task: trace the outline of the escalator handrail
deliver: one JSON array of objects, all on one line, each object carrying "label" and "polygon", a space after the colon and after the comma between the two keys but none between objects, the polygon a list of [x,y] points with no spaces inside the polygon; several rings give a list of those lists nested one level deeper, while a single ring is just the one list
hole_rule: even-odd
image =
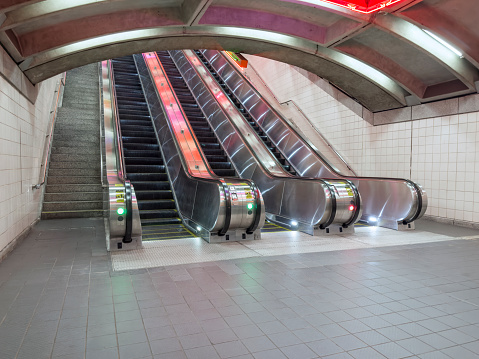
[{"label": "escalator handrail", "polygon": [[349,179],[345,181],[349,182],[354,193],[355,203],[355,213],[353,217],[348,221],[343,224],[343,227],[346,228],[352,225],[357,222],[359,215],[361,212],[361,198],[359,192],[357,188]]},{"label": "escalator handrail", "polygon": [[[232,208],[231,197],[224,177],[218,177],[212,170],[202,150],[198,140],[188,120],[183,108],[180,103],[163,66],[156,51],[154,52],[159,65],[166,78],[166,85],[169,87],[173,94],[174,99],[184,119],[188,130],[193,139],[195,145],[206,168],[210,178],[204,177],[198,177],[192,174],[183,153],[180,148],[175,135],[172,136],[179,157],[183,165],[186,174],[189,178],[193,178],[198,181],[212,182],[215,183],[220,184],[224,191],[225,197],[225,222],[223,227],[219,230],[218,235],[223,235],[227,233],[231,224]],[[174,134],[175,132],[172,127],[169,118],[167,121],[170,132]],[[160,100],[161,105],[163,106],[163,102]],[[158,90],[155,85],[155,90],[158,91]]]},{"label": "escalator handrail", "polygon": [[260,221],[262,209],[261,202],[261,195],[259,189],[253,181],[248,179],[249,180],[245,180],[250,183],[250,185],[252,188],[252,193],[253,191],[255,196],[256,202],[256,213],[255,218],[252,224],[246,231],[247,234],[252,234],[258,227]]},{"label": "escalator handrail", "polygon": [[117,153],[118,177],[124,184],[127,176],[125,170],[126,167],[124,159],[123,145],[119,115],[117,100],[115,79],[114,78],[114,72],[112,60],[108,60],[109,70],[111,89],[112,112],[115,126],[115,137],[116,141]]},{"label": "escalator handrail", "polygon": [[[322,164],[326,166],[331,172],[335,173],[340,178],[347,180],[355,179],[362,180],[375,180],[398,181],[407,183],[415,189],[414,194],[417,200],[417,206],[416,210],[409,220],[403,220],[404,225],[405,224],[413,222],[421,214],[423,202],[422,196],[422,192],[418,185],[413,181],[409,179],[399,178],[378,177],[346,176],[339,173],[326,161],[322,157],[313,147],[309,145],[308,141],[305,141],[303,138],[293,126],[289,125],[288,121],[271,106],[264,99],[250,82],[243,74],[235,69],[235,71],[245,82],[249,84],[251,88],[264,102],[273,113],[296,135],[298,139],[302,141],[304,145],[310,148],[313,154],[315,154]],[[218,54],[224,58],[231,65],[230,61],[218,50]],[[220,74],[217,75],[222,78]]]},{"label": "escalator handrail", "polygon": [[133,220],[132,203],[132,190],[131,183],[129,180],[125,180],[125,195],[126,211],[126,215],[125,236],[123,240],[124,243],[131,243],[133,239],[132,238],[132,229],[133,231],[132,224]]},{"label": "escalator handrail", "polygon": [[117,152],[117,173],[119,181],[125,186],[125,202],[126,212],[125,235],[122,241],[124,243],[132,243],[132,236],[133,215],[132,210],[133,209],[132,202],[132,187],[131,182],[127,180],[126,167],[124,157],[123,146],[117,100],[113,65],[111,60],[108,60],[108,70],[110,85],[112,117],[115,125],[114,126],[116,136],[115,137]]}]

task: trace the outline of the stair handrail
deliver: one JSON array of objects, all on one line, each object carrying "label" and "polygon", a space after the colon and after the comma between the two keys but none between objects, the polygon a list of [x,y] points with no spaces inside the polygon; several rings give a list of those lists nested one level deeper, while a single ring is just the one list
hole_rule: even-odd
[{"label": "stair handrail", "polygon": [[103,97],[102,74],[102,66],[100,61],[98,64],[99,89],[99,104],[100,102],[99,111],[99,121],[100,143],[100,173],[102,188],[108,188],[108,184],[105,183],[104,174],[104,168],[103,168],[105,164],[103,158],[104,154],[106,154],[106,150],[104,148],[104,132],[103,123],[104,125],[103,116]]},{"label": "stair handrail", "polygon": [[118,175],[119,179],[123,182],[126,180],[124,154],[123,149],[123,144],[120,123],[119,124],[118,107],[116,97],[116,92],[115,81],[113,73],[113,65],[111,60],[108,60],[108,66],[110,78],[111,92],[112,112],[115,125],[116,143],[117,150],[118,156],[117,155],[118,169]]},{"label": "stair handrail", "polygon": [[[259,80],[275,100],[279,105],[289,105],[290,102],[295,106],[298,112],[303,116],[306,121],[312,128],[321,138],[326,144],[338,157],[353,174],[358,177],[355,171],[351,168],[347,162],[341,155],[314,124],[310,120],[300,107],[295,101],[291,99],[286,101],[281,102],[276,96],[271,89],[266,83],[258,72],[250,62],[249,67],[256,75]],[[297,126],[283,116],[282,116],[285,121],[291,126],[299,130]],[[248,78],[252,83],[252,78],[243,72],[243,75]]]},{"label": "stair handrail", "polygon": [[54,127],[58,108],[62,106],[63,97],[66,78],[66,71],[61,76],[56,85],[56,88],[54,92],[54,95],[50,109],[50,128],[46,136],[45,136],[48,142],[44,148],[44,152],[42,158],[42,163],[40,167],[39,183],[32,185],[32,189],[39,189],[45,184],[46,178],[47,169],[49,164]]},{"label": "stair handrail", "polygon": [[132,213],[133,206],[132,201],[133,201],[132,194],[132,183],[127,179],[125,169],[126,168],[123,149],[123,144],[120,124],[115,82],[113,64],[111,60],[107,60],[107,64],[110,83],[111,103],[112,116],[115,128],[115,136],[117,151],[117,171],[118,179],[125,185],[125,202],[126,212],[125,231],[125,235],[123,239],[123,243],[131,243],[132,241],[133,220]]}]

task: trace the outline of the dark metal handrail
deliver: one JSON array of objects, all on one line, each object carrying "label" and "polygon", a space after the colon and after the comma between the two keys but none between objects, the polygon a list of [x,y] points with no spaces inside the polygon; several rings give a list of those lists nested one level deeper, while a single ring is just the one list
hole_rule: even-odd
[{"label": "dark metal handrail", "polygon": [[58,107],[61,107],[65,83],[66,76],[66,72],[64,72],[60,80],[58,81],[57,88],[55,91],[56,95],[53,100],[50,112],[50,118],[51,116],[50,125],[50,130],[46,137],[48,139],[48,143],[44,150],[43,159],[41,166],[44,168],[40,170],[40,176],[39,183],[32,185],[32,189],[40,189],[43,184],[44,186],[46,179],[46,174],[49,163],[53,134],[54,128]]},{"label": "dark metal handrail", "polygon": [[125,164],[121,131],[118,108],[116,97],[116,90],[114,76],[114,71],[112,61],[108,59],[108,65],[110,85],[112,117],[115,125],[116,142],[117,152],[117,172],[119,180],[124,184],[125,190],[126,223],[125,226],[125,235],[122,241],[125,243],[132,243],[132,227],[133,223],[132,208],[133,210],[132,201],[132,192],[131,183],[127,178],[125,170]]}]

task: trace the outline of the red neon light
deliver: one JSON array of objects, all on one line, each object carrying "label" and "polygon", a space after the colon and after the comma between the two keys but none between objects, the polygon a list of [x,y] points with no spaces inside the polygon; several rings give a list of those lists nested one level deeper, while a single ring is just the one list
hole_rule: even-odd
[{"label": "red neon light", "polygon": [[350,205],[349,207],[349,211],[354,211],[355,210],[355,206],[354,205]]},{"label": "red neon light", "polygon": [[379,11],[385,8],[396,4],[402,2],[411,1],[409,0],[319,0],[321,1],[346,8],[352,11],[361,13],[368,14]]}]

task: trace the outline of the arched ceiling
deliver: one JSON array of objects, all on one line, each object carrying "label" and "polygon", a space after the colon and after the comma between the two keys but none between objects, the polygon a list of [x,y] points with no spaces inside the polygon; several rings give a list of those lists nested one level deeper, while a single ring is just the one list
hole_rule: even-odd
[{"label": "arched ceiling", "polygon": [[[266,57],[301,67],[326,79],[374,112],[397,108],[474,93],[479,76],[479,27],[475,16],[479,11],[479,1],[465,0],[241,0],[77,0],[1,0],[0,5],[0,42],[33,84],[66,70],[99,60],[140,52],[165,49],[204,48],[232,50]],[[432,36],[436,35],[460,51],[461,57]]]}]

